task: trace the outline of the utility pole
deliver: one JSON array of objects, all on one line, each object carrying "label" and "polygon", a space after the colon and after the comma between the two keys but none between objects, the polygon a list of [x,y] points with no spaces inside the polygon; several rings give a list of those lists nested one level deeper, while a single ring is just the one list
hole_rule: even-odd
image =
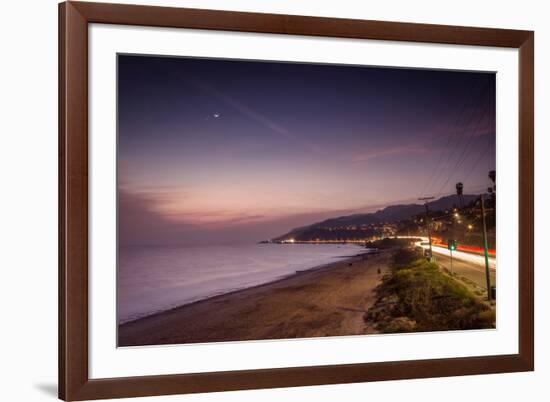
[{"label": "utility pole", "polygon": [[492,298],[491,295],[491,289],[490,272],[489,268],[488,249],[487,234],[486,223],[485,212],[484,201],[484,197],[482,193],[480,196],[481,204],[481,208],[483,227],[483,234],[484,250],[485,264],[486,282],[488,299],[490,302]]},{"label": "utility pole", "polygon": [[490,186],[488,189],[489,194],[490,194],[493,207],[496,207],[496,172],[495,170],[491,170],[488,175],[491,180],[493,184],[491,188]]},{"label": "utility pole", "polygon": [[426,221],[428,229],[429,244],[430,256],[430,263],[433,259],[432,248],[431,226],[431,221],[429,220],[429,216],[428,201],[434,199],[434,197],[422,197],[424,198],[419,198],[420,201],[424,201],[425,208],[426,214]]}]

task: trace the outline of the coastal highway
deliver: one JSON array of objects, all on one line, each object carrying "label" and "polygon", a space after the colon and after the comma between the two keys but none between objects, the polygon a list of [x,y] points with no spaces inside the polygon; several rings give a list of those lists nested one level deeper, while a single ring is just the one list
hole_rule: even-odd
[{"label": "coastal highway", "polygon": [[[486,288],[485,266],[484,265],[473,264],[470,262],[454,258],[454,251],[453,256],[452,272],[460,277],[466,278],[482,288]],[[434,254],[435,262],[441,266],[451,271],[450,257],[440,254],[437,256],[434,249]],[[490,268],[491,285],[495,285],[496,270],[494,268]]]},{"label": "coastal highway", "polygon": [[[486,287],[485,276],[485,260],[483,255],[480,255],[456,250],[452,252],[453,260],[453,272],[458,275],[465,277],[482,287]],[[450,270],[451,269],[450,258],[450,251],[444,247],[432,245],[432,249],[436,263]],[[491,283],[495,285],[496,263],[496,258],[489,256],[489,266],[491,279]],[[424,237],[418,237],[410,236],[410,238],[420,238],[422,240],[414,244],[425,249],[429,249],[429,239]],[[409,238],[408,236],[398,236],[401,238]]]},{"label": "coastal highway", "polygon": [[[483,255],[475,254],[456,250],[452,252],[453,261],[458,260],[469,263],[474,266],[480,266],[485,268],[485,260]],[[432,245],[432,250],[435,255],[448,257],[450,260],[450,252],[447,248],[439,246]],[[496,259],[492,257],[489,257],[489,268],[494,271],[496,268]],[[424,245],[416,244],[421,246],[424,249],[429,249],[429,245]]]}]

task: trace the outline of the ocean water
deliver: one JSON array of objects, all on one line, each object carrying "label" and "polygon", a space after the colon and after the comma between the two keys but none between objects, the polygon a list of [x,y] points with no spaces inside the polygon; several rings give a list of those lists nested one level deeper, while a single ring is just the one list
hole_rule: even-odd
[{"label": "ocean water", "polygon": [[298,244],[290,245],[268,244],[252,244],[254,245],[220,246],[120,247],[119,252],[119,260],[117,278],[117,311],[119,324],[161,311],[213,296],[273,281],[295,273],[329,263],[365,250],[356,245],[314,245]]}]

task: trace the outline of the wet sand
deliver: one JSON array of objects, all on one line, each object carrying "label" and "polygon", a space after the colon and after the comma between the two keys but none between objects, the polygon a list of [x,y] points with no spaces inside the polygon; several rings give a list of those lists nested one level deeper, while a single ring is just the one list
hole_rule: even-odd
[{"label": "wet sand", "polygon": [[212,342],[352,335],[376,332],[365,324],[362,316],[375,300],[374,289],[379,283],[386,270],[391,253],[386,251],[376,255],[350,257],[319,268],[307,270],[274,282],[210,298],[130,322],[119,326],[119,346],[129,346]]}]

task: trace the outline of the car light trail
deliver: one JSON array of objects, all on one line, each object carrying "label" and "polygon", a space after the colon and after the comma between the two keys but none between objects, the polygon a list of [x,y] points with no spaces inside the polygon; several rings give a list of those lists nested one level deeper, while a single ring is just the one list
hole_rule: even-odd
[{"label": "car light trail", "polygon": [[[483,267],[485,266],[485,261],[483,255],[475,254],[468,252],[462,251],[458,250],[453,251],[453,258],[464,261]],[[397,236],[400,238],[409,238],[420,239],[420,241],[416,242],[415,245],[423,248],[424,249],[429,249],[429,245],[427,244],[430,240],[426,237],[420,236]],[[450,251],[446,247],[442,247],[437,245],[432,242],[432,253],[450,257]],[[496,257],[489,257],[489,268],[492,270],[496,270]],[[483,252],[483,249],[480,250]]]},{"label": "car light trail", "polygon": [[[483,255],[484,253],[484,249],[480,247],[471,246],[465,245],[461,245],[459,244],[457,248],[458,251],[462,251],[471,253],[475,253]],[[437,239],[432,242],[432,245],[436,245],[442,247],[446,247],[446,244],[441,242],[441,241]],[[489,256],[494,257],[496,256],[496,250],[492,249],[488,249],[488,252]]]},{"label": "car light trail", "polygon": [[[483,267],[485,266],[485,260],[483,255],[474,254],[462,251],[455,250],[452,255],[454,259],[461,260]],[[432,245],[432,249],[433,253],[435,253],[449,257],[450,257],[450,251],[446,248]],[[492,271],[496,269],[496,258],[492,257],[489,257],[489,267]],[[430,246],[420,246],[427,249]]]}]

